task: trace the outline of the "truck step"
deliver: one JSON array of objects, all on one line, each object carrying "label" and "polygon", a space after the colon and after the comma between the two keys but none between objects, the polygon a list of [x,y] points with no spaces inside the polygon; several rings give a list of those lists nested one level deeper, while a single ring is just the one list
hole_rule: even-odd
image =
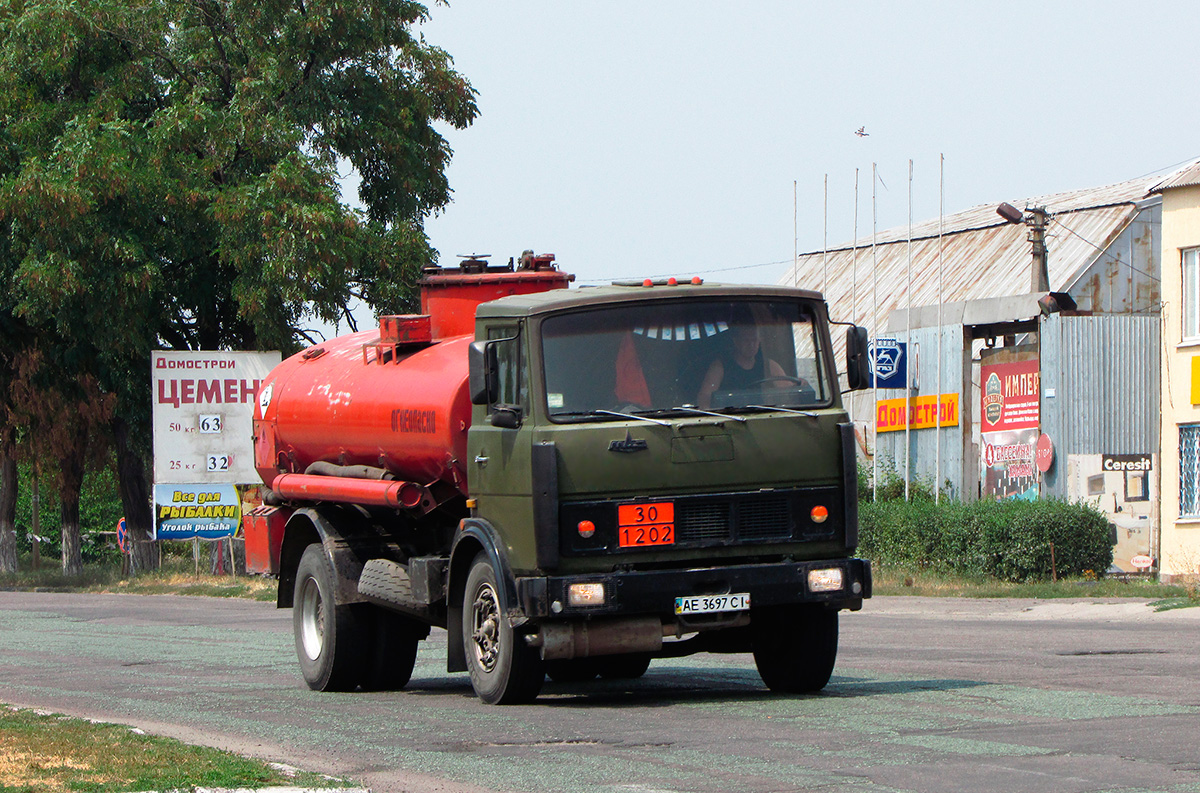
[{"label": "truck step", "polygon": [[387,559],[371,559],[364,566],[358,584],[358,592],[369,601],[381,606],[426,619],[433,619],[435,615],[429,605],[419,601],[414,597],[412,584],[407,571],[403,565]]}]

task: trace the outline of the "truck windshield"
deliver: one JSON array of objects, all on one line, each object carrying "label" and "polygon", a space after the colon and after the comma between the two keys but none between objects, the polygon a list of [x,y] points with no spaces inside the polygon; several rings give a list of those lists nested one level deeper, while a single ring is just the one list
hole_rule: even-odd
[{"label": "truck windshield", "polygon": [[831,396],[815,309],[803,301],[725,299],[627,305],[565,314],[549,318],[542,324],[542,346],[547,409],[556,420],[619,419],[613,412],[636,415],[704,410],[719,411],[753,410],[772,407],[809,408],[829,405]]}]

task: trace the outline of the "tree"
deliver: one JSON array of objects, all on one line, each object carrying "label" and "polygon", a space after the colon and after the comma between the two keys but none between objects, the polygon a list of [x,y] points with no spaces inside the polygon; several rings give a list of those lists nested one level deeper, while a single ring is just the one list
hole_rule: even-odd
[{"label": "tree", "polygon": [[[0,216],[10,231],[6,287],[16,299],[14,313],[29,323],[51,327],[71,359],[87,361],[102,392],[116,396],[113,427],[128,525],[134,540],[146,538],[151,519],[144,501],[149,411],[149,356],[152,349],[295,349],[305,339],[300,326],[312,315],[331,321],[345,314],[351,295],[393,310],[410,304],[419,269],[435,260],[421,224],[450,200],[445,171],[451,152],[435,124],[465,127],[475,118],[474,91],[445,54],[413,31],[428,16],[425,6],[404,0],[306,0],[251,2],[244,0],[12,0],[0,13]],[[362,213],[340,201],[336,167],[346,162],[361,176]]]}]

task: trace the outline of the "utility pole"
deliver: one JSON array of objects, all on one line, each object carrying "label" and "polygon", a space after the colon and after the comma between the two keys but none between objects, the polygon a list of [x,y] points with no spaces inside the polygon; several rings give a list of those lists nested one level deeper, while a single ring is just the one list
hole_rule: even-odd
[{"label": "utility pole", "polygon": [[1024,213],[1005,201],[997,207],[997,213],[1010,224],[1024,224],[1027,228],[1027,239],[1032,245],[1031,291],[1037,293],[1050,291],[1048,272],[1048,250],[1045,243],[1046,231],[1050,217],[1045,207],[1028,207]]},{"label": "utility pole", "polygon": [[1050,291],[1048,272],[1048,250],[1045,243],[1046,230],[1049,219],[1049,214],[1044,207],[1035,207],[1026,209],[1024,221],[1028,229],[1027,238],[1032,245],[1032,286],[1031,291],[1037,293]]}]

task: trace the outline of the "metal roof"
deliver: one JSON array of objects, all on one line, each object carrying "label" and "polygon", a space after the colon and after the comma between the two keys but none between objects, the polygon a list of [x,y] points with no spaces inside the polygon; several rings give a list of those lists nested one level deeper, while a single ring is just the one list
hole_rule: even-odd
[{"label": "metal roof", "polygon": [[[1031,293],[1031,249],[1025,225],[1007,223],[996,212],[999,200],[942,218],[941,261],[942,288],[939,294],[939,259],[938,218],[920,222],[912,226],[911,262],[912,306],[918,306]],[[823,252],[804,253],[780,283],[826,292],[832,318],[882,328],[890,311],[908,305],[908,226],[900,226],[877,233],[873,260],[871,236],[827,251],[828,285],[823,283]],[[1138,214],[1140,202],[1159,199],[1148,192],[1162,177],[1154,175],[1104,187],[1033,197],[1013,204],[1019,208],[1044,206],[1052,216],[1047,232],[1049,278],[1052,291],[1067,291],[1101,253]],[[872,315],[873,281],[878,303]]]},{"label": "metal roof", "polygon": [[1154,186],[1152,192],[1160,192],[1170,189],[1200,185],[1200,159],[1184,166]]}]

